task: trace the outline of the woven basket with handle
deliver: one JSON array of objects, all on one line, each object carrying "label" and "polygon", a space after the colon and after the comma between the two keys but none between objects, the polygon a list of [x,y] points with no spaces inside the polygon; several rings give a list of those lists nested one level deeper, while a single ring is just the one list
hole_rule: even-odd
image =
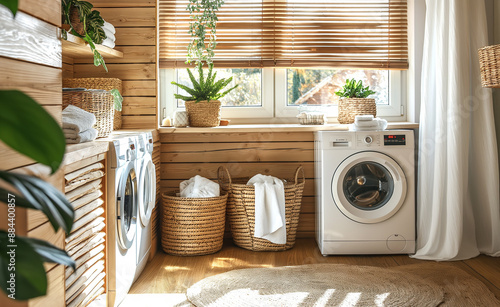
[{"label": "woven basket with handle", "polygon": [[221,112],[221,102],[217,100],[213,100],[209,102],[205,100],[197,102],[193,101],[186,101],[185,104],[189,119],[189,125],[192,127],[215,127],[219,126],[221,117],[220,110]]},{"label": "woven basket with handle", "polygon": [[481,77],[481,82],[483,87],[496,88],[500,88],[500,44],[497,45],[487,46],[480,49],[478,51],[480,65]]},{"label": "woven basket with handle", "polygon": [[352,124],[355,120],[355,116],[360,115],[372,115],[376,118],[376,106],[375,99],[369,98],[341,98],[339,102],[338,110],[339,110],[338,120],[340,124]]},{"label": "woven basket with handle", "polygon": [[300,165],[295,172],[294,180],[284,182],[285,196],[286,243],[287,244],[276,244],[264,239],[254,237],[255,221],[255,189],[253,185],[245,185],[250,178],[236,178],[232,179],[227,168],[221,166],[218,170],[218,175],[219,183],[223,190],[229,191],[227,207],[227,214],[234,243],[243,248],[254,251],[281,251],[290,249],[294,246],[299,219],[303,191],[305,183],[303,168]]},{"label": "woven basket with handle", "polygon": [[[100,89],[104,90],[109,91],[113,89],[117,89],[122,94],[122,81],[117,78],[63,78],[63,87],[70,88]],[[122,120],[121,111],[115,110],[114,113],[113,129],[116,130],[120,129],[122,125]]]},{"label": "woven basket with handle", "polygon": [[114,109],[114,98],[108,91],[102,90],[85,90],[83,91],[63,91],[63,102],[62,107],[65,108],[70,104],[80,108],[95,115],[96,119],[96,123],[94,127],[98,132],[98,137],[106,137],[113,131]]},{"label": "woven basket with handle", "polygon": [[165,252],[173,255],[188,256],[204,255],[214,253],[218,251],[222,248],[225,225],[227,194],[218,197],[198,198],[189,198],[177,197],[174,193],[168,194],[163,192],[162,197],[163,206],[162,210],[161,235],[161,240],[162,248]]}]

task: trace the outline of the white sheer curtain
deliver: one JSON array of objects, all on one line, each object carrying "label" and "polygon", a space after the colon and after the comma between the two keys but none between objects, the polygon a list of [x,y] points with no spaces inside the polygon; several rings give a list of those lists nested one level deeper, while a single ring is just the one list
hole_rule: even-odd
[{"label": "white sheer curtain", "polygon": [[416,258],[438,260],[458,260],[470,258],[482,253],[500,257],[500,201],[498,163],[491,90],[481,87],[477,49],[488,44],[485,8],[484,0],[426,0],[426,16],[422,78],[422,105],[420,125],[420,155],[417,206],[417,219],[418,230]]}]

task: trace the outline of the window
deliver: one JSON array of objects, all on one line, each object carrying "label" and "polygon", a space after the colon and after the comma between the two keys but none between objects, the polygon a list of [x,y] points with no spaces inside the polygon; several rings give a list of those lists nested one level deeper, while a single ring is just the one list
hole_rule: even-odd
[{"label": "window", "polygon": [[[322,0],[313,2],[304,0],[227,0],[218,14],[217,35],[218,43],[214,60],[219,76],[233,74],[233,78],[239,80],[240,87],[223,100],[223,116],[231,118],[244,117],[295,117],[298,113],[298,106],[325,106],[330,117],[336,115],[337,98],[330,93],[347,78],[362,79],[377,91],[378,114],[401,119],[405,79],[405,71],[408,67],[407,32],[407,0]],[[169,83],[174,80],[184,84],[189,82],[183,69],[187,45],[190,39],[188,32],[189,14],[185,9],[189,0],[159,0],[159,30],[160,100],[169,115],[183,103],[174,101],[173,94],[177,89]]]}]

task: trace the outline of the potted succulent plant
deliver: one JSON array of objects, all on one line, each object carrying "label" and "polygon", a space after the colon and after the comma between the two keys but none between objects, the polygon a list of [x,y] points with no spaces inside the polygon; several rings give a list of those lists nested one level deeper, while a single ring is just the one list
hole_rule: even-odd
[{"label": "potted succulent plant", "polygon": [[376,106],[375,99],[371,98],[367,98],[368,96],[377,93],[369,89],[369,86],[363,87],[363,84],[361,80],[357,81],[354,79],[347,79],[345,85],[338,91],[334,93],[340,97],[338,120],[340,124],[350,124],[354,122],[356,115],[368,115],[370,114],[376,117]]},{"label": "potted succulent plant", "polygon": [[[63,29],[81,38],[88,43],[94,55],[94,65],[96,66],[103,65],[104,69],[108,71],[103,58],[100,53],[96,49],[95,44],[101,44],[106,37],[106,35],[102,27],[104,25],[104,21],[100,14],[100,12],[96,10],[92,10],[93,6],[92,4],[86,1],[74,0],[62,0],[63,24],[67,26]],[[63,30],[63,35],[67,35],[66,34]]]},{"label": "potted succulent plant", "polygon": [[[187,92],[190,96],[186,96],[178,94],[174,94],[175,98],[184,100],[189,119],[190,126],[197,127],[214,127],[219,125],[220,119],[221,102],[218,100],[237,87],[237,85],[225,91],[222,90],[232,81],[232,77],[225,79],[216,80],[216,72],[213,74],[213,62],[214,50],[216,46],[216,23],[218,19],[216,13],[224,3],[224,0],[190,0],[187,9],[191,15],[191,19],[189,32],[192,38],[188,47],[187,63],[191,64],[193,62],[196,64],[199,76],[197,81],[191,71],[187,69],[193,87],[191,88],[176,82],[171,83]],[[204,61],[208,66],[208,74],[206,80],[204,77],[203,66]]]}]

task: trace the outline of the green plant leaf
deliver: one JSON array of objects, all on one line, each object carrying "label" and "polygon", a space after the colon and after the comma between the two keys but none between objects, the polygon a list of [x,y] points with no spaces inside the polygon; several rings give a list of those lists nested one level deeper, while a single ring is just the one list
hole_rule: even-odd
[{"label": "green plant leaf", "polygon": [[[9,290],[11,277],[15,280],[14,284],[15,296],[15,300],[25,300],[45,295],[47,290],[47,279],[42,259],[31,245],[25,238],[17,236],[14,238],[5,231],[0,229],[0,277],[1,289],[8,295],[12,293]],[[9,265],[11,261],[11,255],[14,256],[14,266]],[[15,274],[13,277],[11,274]]]},{"label": "green plant leaf", "polygon": [[0,139],[8,146],[22,154],[31,158],[37,162],[41,163],[50,167],[53,173],[58,169],[63,159],[66,145],[64,135],[60,126],[48,112],[30,97],[22,92],[15,90],[0,90],[0,126]]},{"label": "green plant leaf", "polygon": [[18,0],[0,0],[0,4],[3,5],[9,9],[12,13],[15,16],[18,10]]},{"label": "green plant leaf", "polygon": [[188,87],[182,84],[180,84],[176,82],[172,81],[171,84],[175,85],[184,90],[188,93],[192,95],[192,96],[196,96],[197,92],[195,90]]},{"label": "green plant leaf", "polygon": [[110,93],[114,98],[114,108],[115,110],[122,111],[122,108],[123,98],[118,89],[112,89],[110,92]]},{"label": "green plant leaf", "polygon": [[32,176],[25,175],[4,171],[0,171],[0,178],[14,187],[22,194],[22,197],[0,187],[0,195],[2,195],[2,199],[8,199],[8,194],[14,195],[16,202],[16,206],[35,209],[42,211],[47,217],[56,232],[61,226],[68,235],[73,225],[74,217],[74,210],[72,206],[64,196],[64,195],[51,185],[43,180]]},{"label": "green plant leaf", "polygon": [[67,252],[45,241],[33,238],[23,238],[23,240],[30,244],[38,255],[41,257],[42,261],[47,262],[58,263],[63,265],[72,267],[74,270],[76,265],[74,260],[67,254]]}]

